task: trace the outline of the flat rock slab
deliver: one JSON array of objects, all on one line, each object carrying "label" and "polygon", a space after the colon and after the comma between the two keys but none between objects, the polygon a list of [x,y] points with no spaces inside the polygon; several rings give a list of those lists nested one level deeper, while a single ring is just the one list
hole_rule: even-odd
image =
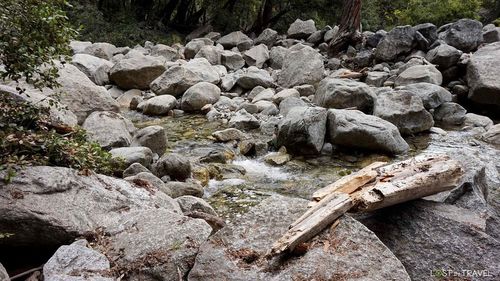
[{"label": "flat rock slab", "polygon": [[411,280],[401,263],[380,241],[374,234],[358,222],[347,215],[340,219],[340,223],[333,229],[328,229],[314,239],[306,252],[302,255],[266,261],[263,257],[266,252],[279,237],[287,230],[289,225],[305,211],[308,201],[301,199],[291,198],[275,195],[265,200],[239,219],[223,228],[201,247],[193,268],[190,272],[188,280],[316,280]]}]

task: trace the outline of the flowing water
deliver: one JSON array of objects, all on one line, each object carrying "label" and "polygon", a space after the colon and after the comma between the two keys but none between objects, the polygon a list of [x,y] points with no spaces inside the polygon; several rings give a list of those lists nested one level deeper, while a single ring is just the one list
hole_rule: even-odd
[{"label": "flowing water", "polygon": [[370,154],[354,150],[336,151],[333,154],[307,158],[303,157],[295,157],[285,165],[280,167],[270,166],[264,161],[264,157],[249,158],[239,155],[234,147],[225,144],[215,143],[211,135],[215,131],[227,128],[223,123],[209,122],[201,115],[187,115],[178,118],[168,117],[160,119],[144,119],[138,116],[128,116],[136,120],[136,126],[141,127],[153,125],[160,125],[165,128],[169,141],[169,151],[178,153],[187,157],[194,161],[212,151],[218,149],[227,149],[235,151],[236,158],[230,164],[244,168],[245,174],[233,173],[225,174],[219,179],[210,179],[205,187],[205,198],[216,210],[223,217],[227,220],[238,216],[250,207],[259,203],[263,198],[275,193],[304,198],[309,198],[314,191],[329,184],[350,173],[375,161],[395,161],[405,159],[420,153],[446,153],[459,158],[463,155],[463,163],[473,159],[486,163],[500,160],[500,150],[476,139],[472,133],[453,130],[449,131],[444,135],[434,133],[422,134],[406,138],[412,149],[407,154],[392,158],[379,154]]}]

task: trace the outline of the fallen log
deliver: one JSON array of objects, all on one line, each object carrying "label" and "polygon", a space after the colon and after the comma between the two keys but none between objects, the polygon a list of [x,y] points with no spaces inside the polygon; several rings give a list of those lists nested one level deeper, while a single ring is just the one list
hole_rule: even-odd
[{"label": "fallen log", "polygon": [[463,171],[460,164],[455,160],[451,160],[447,155],[421,155],[405,161],[389,164],[382,162],[376,162],[321,189],[314,193],[313,199],[318,201],[290,226],[289,230],[277,241],[273,245],[267,254],[268,258],[293,250],[298,245],[311,239],[331,224],[339,217],[348,211],[361,212],[371,211],[404,202],[424,197],[454,188],[458,185],[463,175]]}]

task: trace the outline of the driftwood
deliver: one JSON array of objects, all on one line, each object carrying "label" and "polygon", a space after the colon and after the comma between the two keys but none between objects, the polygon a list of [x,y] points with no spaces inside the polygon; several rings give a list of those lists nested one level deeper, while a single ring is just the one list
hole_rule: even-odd
[{"label": "driftwood", "polygon": [[376,162],[317,191],[312,195],[315,201],[307,211],[301,217],[291,224],[289,229],[272,247],[268,253],[268,257],[276,256],[287,251],[291,251],[298,245],[312,238],[334,222],[338,218],[348,211],[362,212],[375,210],[411,200],[424,197],[454,188],[459,182],[463,175],[463,171],[459,163],[445,155],[422,155],[408,160],[392,164],[381,162]]}]

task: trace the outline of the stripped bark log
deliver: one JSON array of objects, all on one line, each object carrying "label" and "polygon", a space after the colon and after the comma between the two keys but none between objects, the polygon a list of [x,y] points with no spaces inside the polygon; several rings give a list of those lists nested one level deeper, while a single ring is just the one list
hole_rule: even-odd
[{"label": "stripped bark log", "polygon": [[314,199],[319,201],[314,205],[302,216],[290,225],[290,229],[274,244],[267,254],[269,258],[294,249],[298,245],[309,240],[331,224],[339,217],[348,211],[362,212],[375,210],[411,200],[424,197],[454,188],[458,185],[463,175],[463,171],[459,163],[445,155],[422,155],[408,160],[388,165],[382,162],[376,162],[353,174],[345,177],[334,183],[318,191],[313,195]]}]

